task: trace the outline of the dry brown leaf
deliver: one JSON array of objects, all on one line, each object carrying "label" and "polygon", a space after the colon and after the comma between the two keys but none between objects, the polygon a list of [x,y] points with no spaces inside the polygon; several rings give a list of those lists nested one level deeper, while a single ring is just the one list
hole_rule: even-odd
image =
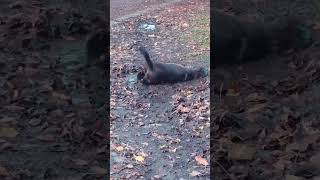
[{"label": "dry brown leaf", "polygon": [[84,160],[80,159],[76,159],[72,160],[76,165],[83,166],[88,165],[88,162]]},{"label": "dry brown leaf", "polygon": [[189,113],[190,111],[191,110],[187,107],[182,106],[184,105],[180,105],[177,107],[177,111],[180,113]]},{"label": "dry brown leaf", "polygon": [[192,171],[190,174],[191,177],[193,177],[201,175],[201,173],[197,171]]},{"label": "dry brown leaf", "polygon": [[36,126],[40,125],[42,120],[38,118],[32,118],[28,123],[32,126]]},{"label": "dry brown leaf", "polygon": [[320,22],[316,22],[313,28],[315,30],[320,30]]},{"label": "dry brown leaf", "polygon": [[236,160],[249,160],[253,159],[254,156],[256,151],[255,149],[246,145],[234,144],[231,148],[231,149],[228,154],[229,155],[229,159]]},{"label": "dry brown leaf", "polygon": [[168,152],[174,152],[172,153],[176,152],[177,148],[173,148],[168,150],[170,151]]},{"label": "dry brown leaf", "polygon": [[182,27],[189,27],[189,24],[188,23],[184,23],[183,22]]},{"label": "dry brown leaf", "polygon": [[198,155],[196,156],[195,157],[196,162],[200,165],[207,166],[208,166],[208,164],[207,160],[200,156],[200,155]]},{"label": "dry brown leaf", "polygon": [[110,102],[110,106],[114,107],[115,105],[116,107],[116,102],[112,101]]},{"label": "dry brown leaf", "polygon": [[52,96],[55,98],[65,101],[71,100],[71,97],[62,93],[54,92],[52,92]]},{"label": "dry brown leaf", "polygon": [[0,123],[6,123],[15,122],[16,120],[16,118],[10,117],[4,117],[0,119]]},{"label": "dry brown leaf", "polygon": [[55,136],[51,134],[45,134],[43,135],[37,136],[37,140],[38,139],[42,141],[50,142],[55,141]]},{"label": "dry brown leaf", "polygon": [[143,156],[134,156],[134,159],[139,162],[142,163],[144,163],[145,159]]},{"label": "dry brown leaf", "polygon": [[12,98],[13,100],[17,100],[19,96],[19,92],[16,88],[13,93],[13,97]]},{"label": "dry brown leaf", "polygon": [[108,172],[108,170],[104,168],[97,166],[95,166],[91,168],[90,171],[97,175],[106,175]]},{"label": "dry brown leaf", "polygon": [[18,135],[18,131],[17,133],[16,129],[9,127],[0,127],[0,137],[8,137],[10,138],[15,137]]},{"label": "dry brown leaf", "polygon": [[0,165],[0,176],[5,176],[5,177],[10,175],[6,168]]},{"label": "dry brown leaf", "polygon": [[227,92],[226,96],[236,97],[240,95],[240,93],[233,89],[228,89]]},{"label": "dry brown leaf", "polygon": [[126,167],[129,169],[133,169],[134,166],[132,164],[128,164]]},{"label": "dry brown leaf", "polygon": [[64,39],[68,41],[73,41],[77,39],[71,36],[63,36],[63,40]]},{"label": "dry brown leaf", "polygon": [[246,98],[246,101],[251,102],[258,102],[263,103],[267,101],[267,98],[258,94],[259,93],[251,93],[253,94],[249,94]]},{"label": "dry brown leaf", "polygon": [[247,110],[248,113],[252,113],[260,111],[266,108],[266,104],[257,104]]},{"label": "dry brown leaf", "polygon": [[122,146],[116,146],[115,149],[119,152],[123,151],[124,149],[124,147]]}]

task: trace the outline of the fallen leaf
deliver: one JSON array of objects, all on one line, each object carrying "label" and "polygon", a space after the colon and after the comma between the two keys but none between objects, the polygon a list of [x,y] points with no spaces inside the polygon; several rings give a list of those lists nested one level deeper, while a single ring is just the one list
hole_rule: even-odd
[{"label": "fallen leaf", "polygon": [[290,163],[290,161],[282,160],[281,159],[272,165],[274,166],[274,167],[279,170],[283,171]]},{"label": "fallen leaf", "polygon": [[164,175],[154,175],[154,179],[162,179],[162,177],[166,176]]},{"label": "fallen leaf", "polygon": [[108,172],[108,170],[104,168],[97,166],[95,166],[91,168],[90,171],[97,175],[106,175]]},{"label": "fallen leaf", "polygon": [[310,158],[310,162],[315,165],[315,166],[320,167],[319,164],[320,166],[320,153],[318,153],[316,154]]},{"label": "fallen leaf", "polygon": [[292,175],[286,175],[285,178],[285,180],[303,180],[304,178]]},{"label": "fallen leaf", "polygon": [[189,24],[188,23],[184,23],[183,22],[182,27],[189,27]]},{"label": "fallen leaf", "polygon": [[184,105],[180,105],[177,107],[177,111],[180,113],[189,113],[190,111],[191,110],[187,107],[182,106]]},{"label": "fallen leaf", "polygon": [[242,145],[236,144],[232,146],[231,149],[228,154],[230,159],[235,160],[249,160],[253,159],[254,156],[256,151],[254,148],[244,145]]},{"label": "fallen leaf", "polygon": [[76,160],[72,160],[76,165],[83,166],[88,165],[88,162],[84,160],[80,159],[74,159]]},{"label": "fallen leaf", "polygon": [[39,140],[48,142],[55,141],[55,136],[51,134],[45,134],[43,135],[37,136],[37,140],[38,138]]},{"label": "fallen leaf", "polygon": [[23,176],[31,178],[32,176],[32,172],[26,169],[20,169],[22,170],[18,170],[18,171],[14,173],[21,176]]},{"label": "fallen leaf", "polygon": [[254,105],[253,107],[251,107],[248,109],[247,110],[248,113],[252,113],[260,111],[266,108],[266,104],[258,104]]},{"label": "fallen leaf", "polygon": [[119,152],[123,151],[124,150],[123,146],[117,146],[115,149]]},{"label": "fallen leaf", "polygon": [[227,92],[226,96],[235,97],[239,96],[240,94],[240,92],[235,91],[237,90],[232,89],[228,89]]},{"label": "fallen leaf", "polygon": [[197,171],[192,171],[190,174],[191,177],[193,177],[201,175],[201,173]]},{"label": "fallen leaf", "polygon": [[6,168],[0,165],[0,176],[9,176],[10,175]]},{"label": "fallen leaf", "polygon": [[126,167],[130,169],[134,168],[133,167],[133,165],[132,164],[128,164]]},{"label": "fallen leaf", "polygon": [[177,148],[171,148],[173,149],[169,149],[169,151],[174,153],[175,151],[176,153]]},{"label": "fallen leaf", "polygon": [[62,93],[54,92],[52,92],[52,96],[57,99],[65,101],[67,101],[71,100],[71,97]]},{"label": "fallen leaf", "polygon": [[142,163],[144,162],[145,158],[142,156],[134,156],[134,159],[139,162]]},{"label": "fallen leaf", "polygon": [[0,119],[0,123],[6,123],[15,122],[16,120],[16,118],[10,117],[4,117]]},{"label": "fallen leaf", "polygon": [[0,127],[0,137],[10,137],[8,138],[12,137],[16,137],[18,135],[18,131],[17,133],[16,129],[9,127]]},{"label": "fallen leaf", "polygon": [[10,142],[7,142],[3,143],[0,147],[0,152],[10,148],[14,147],[13,144],[9,143]]},{"label": "fallen leaf", "polygon": [[208,164],[207,160],[202,157],[199,155],[194,157],[196,158],[195,159],[199,165],[208,166]]},{"label": "fallen leaf", "polygon": [[28,123],[32,126],[36,126],[40,125],[40,124],[42,120],[38,118],[32,118]]},{"label": "fallen leaf", "polygon": [[73,41],[77,39],[71,36],[63,36],[63,40],[64,39],[68,41]]}]

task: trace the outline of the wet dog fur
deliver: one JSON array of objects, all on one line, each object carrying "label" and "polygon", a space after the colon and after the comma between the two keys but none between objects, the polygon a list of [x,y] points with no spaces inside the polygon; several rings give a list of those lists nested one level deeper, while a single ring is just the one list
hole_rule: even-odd
[{"label": "wet dog fur", "polygon": [[[99,29],[90,35],[86,43],[86,52],[87,66],[104,64],[107,57],[106,56],[106,51],[108,47],[109,38],[109,34],[107,30],[103,29]],[[102,56],[105,55],[105,57]]]},{"label": "wet dog fur", "polygon": [[257,22],[259,21],[252,22],[226,13],[218,10],[214,10],[213,25],[213,62],[215,66],[225,64],[238,64],[249,61],[260,59],[269,54],[276,54],[284,52],[290,49],[297,50],[306,47],[311,44],[312,38],[308,29],[301,21],[301,20],[295,17],[291,17],[279,19],[277,22],[267,23]]},{"label": "wet dog fur", "polygon": [[204,77],[206,77],[208,74],[207,70],[204,68],[191,69],[178,64],[170,63],[153,62],[150,58],[149,54],[145,48],[143,47],[139,47],[139,50],[144,57],[146,62],[146,71],[144,72],[139,72],[137,76],[137,79],[141,81],[144,84],[149,85],[156,84],[171,83],[175,83],[184,81],[188,81],[199,78]]}]

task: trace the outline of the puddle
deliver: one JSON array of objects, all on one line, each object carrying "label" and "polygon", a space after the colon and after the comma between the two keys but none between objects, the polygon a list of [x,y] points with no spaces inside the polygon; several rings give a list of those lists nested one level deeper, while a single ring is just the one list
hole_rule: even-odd
[{"label": "puddle", "polygon": [[50,51],[49,56],[51,59],[59,61],[64,69],[63,77],[62,79],[65,84],[69,84],[73,82],[78,77],[78,73],[77,71],[79,67],[85,63],[85,40],[80,40],[82,41],[61,41],[53,43]]},{"label": "puddle", "polygon": [[141,32],[154,32],[156,29],[156,25],[152,23],[143,23],[139,25],[138,30]]},{"label": "puddle", "polygon": [[132,89],[133,89],[136,84],[138,83],[137,80],[137,73],[132,73],[134,74],[128,74],[125,78],[129,88]]}]

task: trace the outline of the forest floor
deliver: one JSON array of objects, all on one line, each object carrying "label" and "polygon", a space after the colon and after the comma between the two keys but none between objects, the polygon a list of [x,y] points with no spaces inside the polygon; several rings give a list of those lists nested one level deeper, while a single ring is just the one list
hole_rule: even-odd
[{"label": "forest floor", "polygon": [[[12,1],[4,0],[0,2],[0,108],[0,179],[19,179],[23,180],[34,179],[72,179],[76,180],[85,179],[107,179],[109,171],[107,167],[109,156],[108,133],[101,123],[105,123],[106,117],[99,117],[96,111],[97,107],[90,100],[97,92],[96,86],[107,83],[99,76],[102,72],[95,69],[83,68],[86,62],[85,49],[86,36],[98,27],[108,27],[105,21],[107,4],[105,0],[96,0],[83,2],[78,1],[52,0],[41,1],[33,0]],[[105,104],[105,100],[100,96],[101,101]]]},{"label": "forest floor", "polygon": [[302,17],[314,24],[315,36],[315,45],[302,51],[290,53],[282,56],[270,56],[258,61],[236,66],[220,67],[212,71],[211,83],[218,88],[226,91],[217,91],[211,98],[211,149],[212,177],[217,180],[225,179],[282,180],[294,179],[298,180],[311,179],[320,179],[320,125],[319,121],[320,115],[320,69],[319,24],[317,19],[319,11],[314,1],[289,1],[285,0],[277,1],[261,1],[250,4],[243,0],[235,2],[223,1],[215,7],[244,18],[257,19],[268,21],[284,16],[288,9],[294,14]]},{"label": "forest floor", "polygon": [[155,61],[176,63],[192,67],[204,67],[209,69],[209,1],[195,1],[180,2],[145,13],[125,20],[111,26],[111,47],[110,51],[111,57],[110,61],[111,73],[111,97],[110,101],[111,109],[111,179],[137,179],[141,178],[148,179],[209,179],[209,106],[210,100],[209,77],[172,85],[166,84],[162,85],[146,86],[138,82],[136,78],[137,73],[143,66],[145,61],[137,49],[139,45],[145,46],[149,51],[151,58]]}]

